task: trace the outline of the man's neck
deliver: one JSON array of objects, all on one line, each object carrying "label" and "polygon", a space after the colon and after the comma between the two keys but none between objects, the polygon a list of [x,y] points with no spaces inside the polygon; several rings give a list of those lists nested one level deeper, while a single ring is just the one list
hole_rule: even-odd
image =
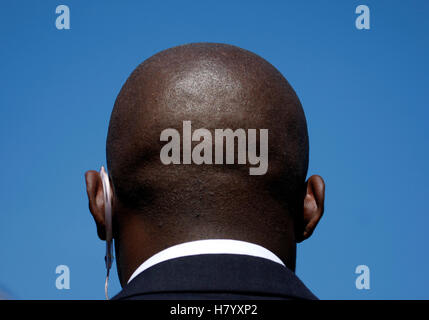
[{"label": "man's neck", "polygon": [[280,241],[273,241],[275,237],[270,238],[268,234],[265,238],[259,237],[233,236],[230,234],[207,234],[203,236],[200,234],[190,232],[186,233],[186,237],[173,237],[169,234],[142,232],[146,229],[135,226],[136,232],[132,232],[134,228],[126,229],[129,231],[121,234],[120,240],[115,242],[118,272],[122,287],[126,285],[128,280],[140,265],[154,255],[168,248],[182,243],[200,240],[211,239],[230,239],[248,242],[258,245],[270,251],[278,257],[290,270],[295,271],[296,246],[292,239],[284,238]]}]

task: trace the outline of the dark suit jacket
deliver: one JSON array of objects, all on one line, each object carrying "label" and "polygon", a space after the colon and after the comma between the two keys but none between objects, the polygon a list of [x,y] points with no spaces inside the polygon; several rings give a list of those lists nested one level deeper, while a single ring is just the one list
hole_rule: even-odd
[{"label": "dark suit jacket", "polygon": [[172,299],[176,300],[197,299],[213,299],[217,300],[230,299],[317,299],[292,271],[277,263],[267,259],[245,255],[225,254],[202,254],[171,259],[152,266],[141,273],[128,284],[113,299],[117,300],[148,299]]}]

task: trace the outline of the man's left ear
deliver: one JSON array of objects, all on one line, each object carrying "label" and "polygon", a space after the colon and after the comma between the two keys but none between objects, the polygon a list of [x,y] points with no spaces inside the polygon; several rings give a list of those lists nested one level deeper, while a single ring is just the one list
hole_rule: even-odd
[{"label": "man's left ear", "polygon": [[296,230],[296,242],[301,242],[309,238],[312,234],[317,225],[321,218],[324,212],[325,184],[323,178],[317,175],[313,175],[307,180],[306,185],[306,193],[304,198],[302,222],[298,230]]},{"label": "man's left ear", "polygon": [[103,187],[100,175],[97,171],[90,170],[85,173],[85,179],[89,204],[89,208],[94,220],[96,224],[97,230],[98,235],[101,240],[106,240],[106,230],[104,202],[104,194]]}]

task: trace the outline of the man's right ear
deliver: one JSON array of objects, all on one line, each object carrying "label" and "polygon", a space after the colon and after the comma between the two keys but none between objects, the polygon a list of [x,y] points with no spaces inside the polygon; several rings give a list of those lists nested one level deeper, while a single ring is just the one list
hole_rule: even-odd
[{"label": "man's right ear", "polygon": [[101,240],[106,240],[106,233],[105,214],[104,195],[102,181],[99,172],[92,170],[85,172],[85,178],[90,211],[96,224],[97,230],[98,235]]},{"label": "man's right ear", "polygon": [[296,242],[301,242],[309,238],[315,229],[322,216],[324,212],[325,189],[325,185],[324,181],[321,177],[317,175],[313,175],[307,180],[304,201],[303,206],[302,217],[300,217],[300,222],[296,231]]}]

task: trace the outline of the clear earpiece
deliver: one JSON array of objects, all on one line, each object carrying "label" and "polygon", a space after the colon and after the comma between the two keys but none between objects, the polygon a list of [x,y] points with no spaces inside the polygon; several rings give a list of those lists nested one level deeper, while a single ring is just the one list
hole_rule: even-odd
[{"label": "clear earpiece", "polygon": [[110,269],[112,265],[113,259],[112,232],[112,192],[109,181],[109,178],[103,166],[102,165],[100,172],[103,187],[105,210],[105,214],[106,236],[106,249],[105,262],[107,271],[105,285],[105,290],[106,300],[109,300],[108,293],[108,284]]}]

